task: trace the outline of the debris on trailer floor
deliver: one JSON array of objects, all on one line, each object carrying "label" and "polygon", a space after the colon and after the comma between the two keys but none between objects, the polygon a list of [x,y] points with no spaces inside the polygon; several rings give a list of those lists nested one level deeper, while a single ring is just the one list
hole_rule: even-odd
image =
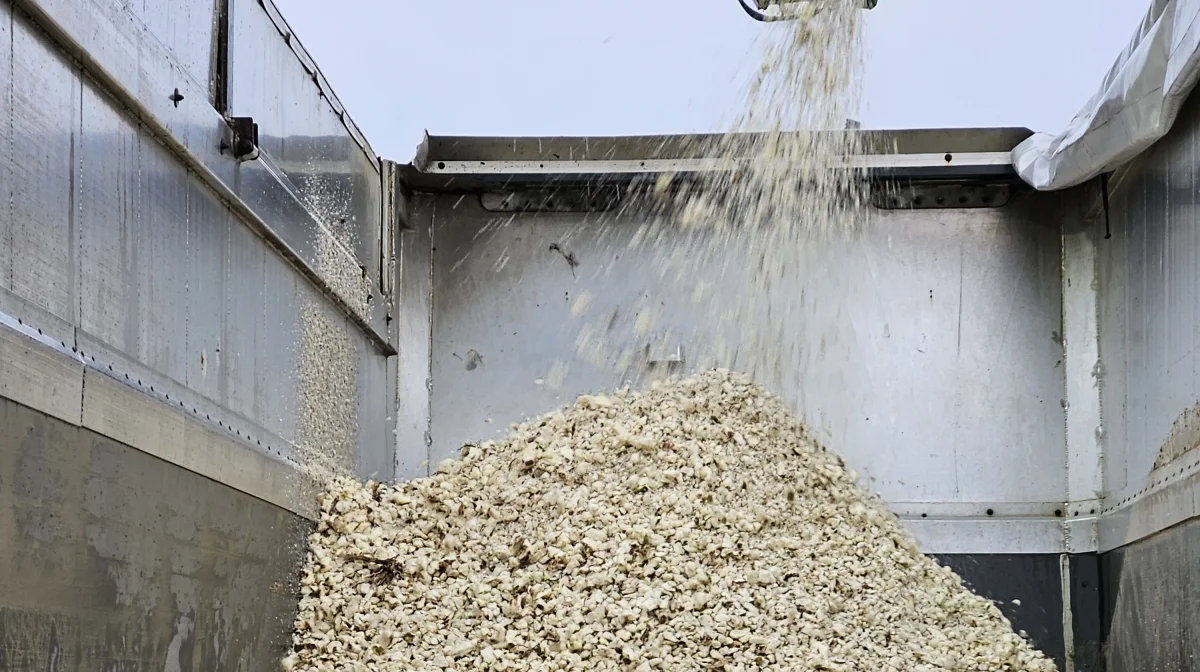
[{"label": "debris on trailer floor", "polygon": [[878,670],[1054,670],[1054,664],[1015,633],[994,604],[969,592],[954,574],[920,552],[913,539],[881,502],[861,489],[841,459],[820,446],[781,401],[738,373],[711,372],[637,393],[582,397],[571,407],[514,427],[505,441],[466,445],[459,460],[447,462],[430,478],[389,486],[339,479],[321,501],[322,515],[311,544],[292,652],[283,665],[296,670]]}]

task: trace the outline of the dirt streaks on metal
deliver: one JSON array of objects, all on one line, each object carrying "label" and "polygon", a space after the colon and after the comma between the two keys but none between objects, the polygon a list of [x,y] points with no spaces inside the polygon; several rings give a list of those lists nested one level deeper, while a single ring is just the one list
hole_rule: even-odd
[{"label": "dirt streaks on metal", "polygon": [[296,605],[296,578],[310,524],[286,511],[91,432],[67,424],[7,400],[0,400],[0,577],[0,670],[272,670],[287,647]]}]

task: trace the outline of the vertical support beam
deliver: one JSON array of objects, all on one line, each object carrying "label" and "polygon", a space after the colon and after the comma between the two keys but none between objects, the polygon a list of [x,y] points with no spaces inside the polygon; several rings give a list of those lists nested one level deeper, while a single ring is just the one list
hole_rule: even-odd
[{"label": "vertical support beam", "polygon": [[433,301],[433,267],[432,228],[434,224],[434,197],[427,195],[418,195],[411,204],[411,229],[400,232],[395,238],[398,246],[398,289],[395,293],[397,308],[395,316],[398,349],[396,410],[397,414],[395,478],[399,481],[427,475],[429,458],[432,337]]},{"label": "vertical support beam", "polygon": [[1062,219],[1062,248],[1063,334],[1065,393],[1064,402],[1066,429],[1066,539],[1068,553],[1095,551],[1094,517],[1103,494],[1104,482],[1100,379],[1102,371],[1099,347],[1095,225],[1102,224],[1098,218],[1086,216],[1083,204],[1095,201],[1088,193],[1084,199],[1071,199],[1064,208]]}]

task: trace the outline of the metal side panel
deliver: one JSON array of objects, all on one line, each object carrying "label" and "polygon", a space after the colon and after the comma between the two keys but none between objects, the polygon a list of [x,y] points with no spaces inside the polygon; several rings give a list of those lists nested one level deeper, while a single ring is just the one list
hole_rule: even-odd
[{"label": "metal side panel", "polygon": [[[831,447],[844,455],[870,486],[892,504],[962,503],[955,516],[1053,516],[1062,506],[1066,481],[1061,338],[1059,196],[1034,195],[1001,208],[879,211],[850,239],[809,240],[796,254],[796,295],[774,295],[770,305],[797,319],[787,326],[800,369],[782,371],[765,362],[734,358],[741,331],[697,310],[688,293],[658,278],[652,258],[628,244],[642,222],[626,217],[598,221],[595,215],[563,213],[516,214],[484,211],[476,195],[437,197],[433,227],[434,271],[432,462],[454,455],[464,442],[497,436],[508,423],[555,409],[582,393],[618,386],[621,379],[577,356],[577,337],[585,327],[615,315],[621,332],[604,336],[609,352],[647,345],[633,334],[631,313],[653,296],[658,329],[678,334],[688,368],[718,363],[757,373],[764,384],[780,393]],[[744,286],[740,273],[729,271],[724,278],[706,278],[715,305],[734,306],[755,288]],[[572,315],[576,299],[588,294],[586,319]],[[743,262],[729,259],[730,270]]]},{"label": "metal side panel", "polygon": [[7,400],[0,400],[0,470],[6,487],[0,488],[0,647],[5,669],[104,670],[114,669],[221,670],[265,670],[275,668],[288,646],[296,606],[297,578],[311,524],[292,513],[87,430],[70,425]]},{"label": "metal side panel", "polygon": [[394,415],[390,407],[392,400],[387,397],[387,360],[364,340],[358,340],[356,344],[358,363],[357,415],[358,419],[357,473],[360,477],[378,482],[393,482],[395,473],[395,448],[394,437],[389,430],[390,424],[389,418]]},{"label": "metal side panel", "polygon": [[76,257],[74,164],[79,125],[80,81],[67,62],[27,20],[19,17],[14,20],[13,42],[11,170],[12,244],[12,288],[18,294],[61,318],[74,321],[77,310],[74,271]]},{"label": "metal side panel", "polygon": [[298,284],[307,282],[295,274],[283,259],[268,252],[265,256],[262,296],[252,298],[260,304],[256,318],[254,360],[256,383],[256,407],[261,413],[260,422],[269,430],[293,442],[296,436],[299,382],[298,358],[300,333],[299,298]]},{"label": "metal side panel", "polygon": [[140,206],[135,237],[139,307],[138,314],[141,334],[139,360],[176,382],[186,380],[186,327],[186,316],[188,231],[187,218],[188,179],[187,170],[157,141],[143,133],[139,143],[139,169],[141,176]]},{"label": "metal side panel", "polygon": [[90,84],[83,87],[82,130],[78,165],[81,206],[78,213],[80,250],[79,261],[80,327],[110,346],[135,355],[140,352],[142,335],[139,325],[138,247],[136,243],[142,179],[139,168],[138,129],[126,120],[111,101]]},{"label": "metal side panel", "polygon": [[1200,251],[1200,176],[1197,153],[1200,142],[1200,97],[1193,97],[1186,105],[1173,131],[1129,168],[1111,179],[1109,231],[1097,230],[1098,280],[1102,403],[1104,422],[1105,473],[1108,508],[1145,494],[1180,458],[1191,458],[1200,441],[1200,270],[1194,262]]},{"label": "metal side panel", "polygon": [[[310,156],[297,158],[312,179],[326,184],[365,183],[369,193],[352,195],[363,200],[354,209],[373,213],[370,233],[360,238],[371,251],[366,264],[355,258],[355,249],[335,241],[328,227],[320,224],[313,208],[270,155],[246,164],[235,161],[222,147],[228,145],[229,127],[210,102],[211,81],[196,78],[186,56],[176,53],[155,30],[177,33],[183,23],[196,28],[197,34],[211,34],[211,25],[204,25],[205,0],[171,3],[171,8],[148,2],[136,8],[116,0],[26,0],[23,6],[80,64],[90,80],[114,97],[154,136],[176,154],[174,158],[229,201],[231,208],[304,274],[316,279],[374,340],[381,352],[394,352],[387,335],[386,302],[368,299],[369,288],[377,287],[381,190],[378,170],[363,149],[365,142],[356,143],[357,156],[372,168],[356,176],[346,166]],[[143,20],[148,12],[166,12],[153,30]],[[319,88],[307,93],[314,105],[322,103]],[[287,47],[282,37],[273,27],[270,39]],[[37,198],[34,202],[65,203],[65,199]],[[66,180],[70,171],[55,169],[53,173]],[[280,110],[299,101],[279,101]],[[53,182],[42,180],[43,189],[53,189]],[[63,109],[78,110],[78,100]],[[355,224],[367,226],[356,214]],[[253,167],[239,172],[242,165]]]},{"label": "metal side panel", "polygon": [[230,234],[226,242],[225,287],[223,333],[221,355],[225,376],[223,383],[222,394],[231,410],[248,418],[258,418],[257,364],[257,331],[261,309],[261,298],[254,289],[262,286],[267,249],[264,243],[247,228],[234,221],[230,228]]},{"label": "metal side panel", "polygon": [[1195,672],[1200,669],[1200,521],[1193,520],[1131,545],[1101,555],[1102,598],[1105,660],[1108,672],[1160,671]]}]

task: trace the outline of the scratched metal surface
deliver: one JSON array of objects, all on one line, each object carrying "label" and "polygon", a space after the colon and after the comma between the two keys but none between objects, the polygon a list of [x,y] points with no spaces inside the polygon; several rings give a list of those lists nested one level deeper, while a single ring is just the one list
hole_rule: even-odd
[{"label": "scratched metal surface", "polygon": [[231,114],[254,117],[259,124],[262,150],[279,166],[312,212],[377,280],[380,276],[380,226],[382,194],[377,159],[365,152],[314,81],[315,64],[301,60],[281,35],[271,10],[255,0],[231,0],[231,11],[235,19],[230,49]]},{"label": "scratched metal surface", "polygon": [[224,404],[228,399],[223,386],[227,354],[222,349],[226,286],[225,253],[232,227],[239,226],[225,204],[206,187],[192,176],[188,183],[188,236],[187,356],[186,385],[213,401]]},{"label": "scratched metal surface", "polygon": [[[79,62],[91,78],[146,124],[146,128],[177,150],[187,149],[182,161],[214,190],[233,200],[233,209],[303,272],[320,281],[347,309],[356,313],[356,323],[382,351],[394,351],[387,334],[387,301],[378,296],[364,307],[368,287],[378,289],[380,258],[377,233],[381,223],[379,178],[374,156],[327,86],[304,91],[306,104],[320,105],[323,95],[358,150],[356,168],[306,155],[298,157],[265,157],[262,162],[238,163],[226,150],[229,128],[214,106],[212,72],[212,33],[216,18],[212,13],[214,0],[192,0],[170,3],[136,2],[132,4],[117,0],[28,0],[23,7]],[[338,279],[320,255],[325,238],[334,239],[328,227],[318,223],[316,203],[321,195],[350,193],[363,200],[347,223],[375,228],[361,238],[366,264],[361,263],[352,247],[340,246],[340,267],[366,268],[369,281],[361,289]],[[303,164],[298,170],[310,184],[302,190],[287,177],[293,158]],[[274,172],[267,176],[239,175],[238,166],[257,166],[274,164]],[[287,46],[279,30],[262,36]],[[252,21],[263,13],[261,6],[243,14]],[[277,106],[289,107],[302,101],[274,101]],[[373,213],[370,224],[359,213]],[[209,55],[201,57],[202,42]],[[248,84],[257,89],[260,83],[252,80]],[[290,48],[299,49],[294,38]]]},{"label": "scratched metal surface", "polygon": [[[299,362],[297,356],[298,344],[302,336],[299,329],[299,284],[307,281],[298,277],[282,258],[267,251],[264,255],[262,295],[249,297],[259,304],[255,332],[256,340],[254,358],[256,408],[264,426],[289,441],[295,441],[297,421],[299,388],[297,382]],[[344,329],[353,333],[347,324]]]},{"label": "scratched metal surface", "polygon": [[264,268],[267,251],[254,234],[244,227],[232,226],[226,245],[226,265],[224,331],[221,356],[225,366],[224,392],[230,410],[251,418],[258,417],[256,403],[258,398],[256,357],[258,353],[257,343],[258,313],[261,307],[261,296],[249,289],[259,286],[264,276]]},{"label": "scratched metal surface", "polygon": [[80,198],[88,207],[79,210],[80,236],[80,286],[79,327],[124,352],[139,354],[141,334],[137,328],[139,308],[135,241],[141,185],[139,173],[139,133],[93,86],[83,88],[82,114],[83,118],[79,159]]},{"label": "scratched metal surface", "polygon": [[76,249],[75,241],[73,159],[79,122],[80,86],[66,60],[46,43],[24,19],[16,18],[12,34],[11,127],[11,191],[12,289],[19,295],[63,319],[73,320],[77,309],[74,268]]},{"label": "scratched metal surface", "polygon": [[[5,267],[0,307],[74,346],[159,391],[171,390],[178,402],[235,433],[264,438],[263,445],[294,441],[302,409],[296,377],[301,347],[299,288],[325,311],[343,315],[322,289],[233,210],[239,203],[224,200],[145,126],[135,123],[119,100],[57,52],[52,41],[26,18],[13,18],[5,1],[1,52],[4,89],[2,130],[13,135],[2,144],[4,205],[0,226]],[[357,354],[347,367],[353,399],[363,398],[363,424],[339,423],[337,441],[371,447],[364,459],[372,473],[390,475],[393,447],[389,437],[394,414],[387,410],[386,358],[358,325],[340,317],[328,325]],[[118,22],[96,56],[116,63],[122,47],[140,50],[142,42],[117,39],[134,24]],[[163,25],[169,34],[202,15],[177,7]],[[89,8],[125,15],[127,9],[102,2]],[[184,118],[178,131],[209,132]],[[138,35],[165,49],[160,35],[151,41],[145,27]],[[68,6],[51,3],[58,12],[70,12]],[[136,11],[157,11],[147,3]]]},{"label": "scratched metal surface", "polygon": [[162,2],[158,0],[128,0],[125,4],[129,11],[144,22],[148,31],[171,52],[196,82],[207,83],[212,79],[213,57],[213,46],[215,37],[217,2],[213,0],[188,0],[184,2]]},{"label": "scratched metal surface", "polygon": [[139,211],[134,235],[139,307],[138,318],[141,334],[139,360],[175,381],[185,381],[186,324],[188,236],[187,206],[188,188],[187,171],[153,138],[143,135],[139,144],[139,164],[142,190],[139,196]]},{"label": "scratched metal surface", "polygon": [[[1196,184],[1200,173],[1196,150],[1200,143],[1200,99],[1193,97],[1185,106],[1173,131],[1133,164],[1127,173],[1115,176],[1111,187],[1109,224],[1111,236],[1106,238],[1102,221],[1095,232],[1097,248],[1101,399],[1103,415],[1107,504],[1114,505],[1141,494],[1157,461],[1164,466],[1200,444],[1200,270],[1194,260],[1200,247],[1200,201]],[[1164,468],[1154,479],[1172,472]]]},{"label": "scratched metal surface", "polygon": [[358,454],[357,472],[361,477],[378,482],[390,482],[395,479],[394,436],[389,429],[394,413],[392,409],[393,399],[388,397],[387,365],[370,344],[360,341],[355,344],[358,360],[358,385],[356,399],[357,408]]},{"label": "scratched metal surface", "polygon": [[0,585],[0,667],[11,670],[192,669],[248,671],[274,669],[288,645],[303,541],[311,525],[293,514],[141,452],[6,400],[0,400],[0,468],[6,486],[0,489],[0,565],[5,571]]},{"label": "scratched metal surface", "polygon": [[[787,302],[800,301],[789,335],[801,347],[801,371],[773,372],[754,360],[733,361],[734,369],[757,370],[889,503],[1035,503],[1049,517],[1064,497],[1065,473],[1060,284],[1059,195],[1030,195],[1001,209],[914,211],[877,211],[856,241],[810,242],[797,252],[797,296],[775,297],[771,305],[782,311]],[[488,213],[475,196],[439,196],[416,227],[434,225],[434,282],[432,463],[455,454],[463,442],[496,436],[508,423],[548,411],[585,392],[611,388],[621,381],[576,359],[575,338],[586,321],[571,317],[572,301],[584,292],[591,294],[589,317],[634,309],[643,295],[660,299],[655,314],[663,328],[699,336],[682,344],[688,365],[708,359],[725,364],[713,350],[721,340],[736,344],[738,332],[721,333],[710,320],[659,280],[652,261],[626,244],[640,222],[624,217],[603,225],[584,215]],[[713,289],[719,305],[733,305],[750,290],[731,274]],[[560,390],[544,383],[557,360],[570,366]],[[580,264],[573,270],[550,244],[561,242]],[[614,336],[611,348],[643,345]],[[951,515],[983,516],[962,507]]]}]

